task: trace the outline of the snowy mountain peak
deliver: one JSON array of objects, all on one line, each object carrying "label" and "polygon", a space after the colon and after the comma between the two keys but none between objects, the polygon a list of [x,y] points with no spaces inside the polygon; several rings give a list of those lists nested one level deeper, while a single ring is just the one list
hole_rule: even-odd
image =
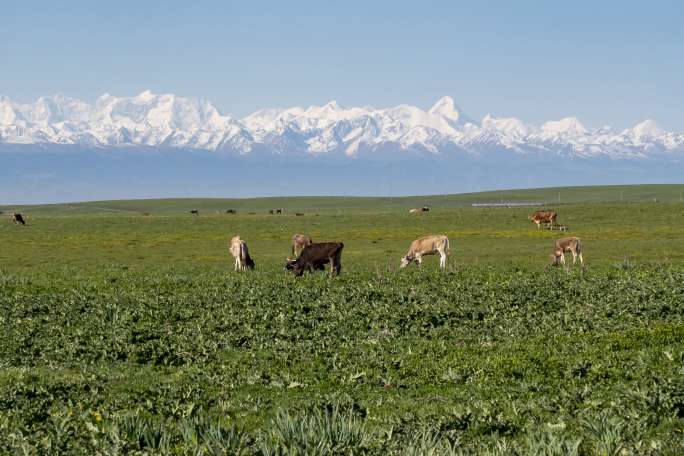
[{"label": "snowy mountain peak", "polygon": [[559,121],[551,121],[544,124],[541,128],[542,131],[580,135],[587,135],[592,133],[581,121],[573,117],[569,117]]},{"label": "snowy mountain peak", "polygon": [[657,137],[666,134],[666,131],[659,126],[655,121],[649,119],[633,128],[632,130],[637,138],[640,138],[646,136]]},{"label": "snowy mountain peak", "polygon": [[482,129],[489,130],[496,130],[506,134],[512,134],[522,136],[526,136],[533,133],[538,133],[539,130],[534,126],[515,118],[493,118],[489,114],[482,120]]},{"label": "snowy mountain peak", "polygon": [[436,103],[428,112],[429,114],[443,117],[450,120],[459,125],[464,125],[467,123],[471,123],[475,124],[475,121],[468,117],[454,101],[451,97],[445,96]]}]

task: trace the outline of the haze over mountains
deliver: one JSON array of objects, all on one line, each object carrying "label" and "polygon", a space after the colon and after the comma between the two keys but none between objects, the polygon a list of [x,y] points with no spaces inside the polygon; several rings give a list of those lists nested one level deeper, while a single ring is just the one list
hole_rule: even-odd
[{"label": "haze over mountains", "polygon": [[[515,118],[494,118],[487,115],[480,123],[468,117],[449,96],[440,100],[427,112],[407,104],[379,110],[372,107],[346,108],[333,101],[322,107],[261,110],[244,118],[221,114],[208,100],[153,94],[148,90],[136,97],[118,98],[105,94],[92,105],[60,94],[22,105],[0,95],[0,158],[13,174],[0,189],[20,197],[22,191],[56,188],[89,188],[96,198],[119,197],[114,189],[168,188],[190,183],[206,192],[219,189],[228,193],[243,187],[243,196],[265,196],[273,194],[384,194],[438,193],[536,186],[681,182],[684,165],[684,133],[663,131],[652,119],[618,133],[609,127],[593,128],[572,117],[535,126]],[[303,173],[310,178],[295,186],[293,179],[301,178]],[[187,178],[187,172],[205,177]]]}]

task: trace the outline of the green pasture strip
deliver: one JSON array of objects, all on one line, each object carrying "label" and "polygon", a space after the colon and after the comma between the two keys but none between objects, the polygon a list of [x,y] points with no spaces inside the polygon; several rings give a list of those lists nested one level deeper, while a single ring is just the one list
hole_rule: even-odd
[{"label": "green pasture strip", "polygon": [[[447,210],[422,213],[391,212],[323,214],[300,217],[280,217],[261,215],[214,216],[108,217],[37,217],[28,221],[27,226],[14,226],[9,218],[0,219],[0,267],[28,267],[57,265],[80,266],[115,263],[121,264],[230,263],[234,261],[228,250],[230,239],[237,234],[245,239],[258,270],[280,266],[291,253],[291,236],[296,233],[310,235],[315,242],[334,240],[344,242],[343,267],[352,264],[385,264],[391,257],[397,262],[414,239],[433,234],[445,234],[450,237],[451,262],[465,263],[508,260],[546,262],[557,238],[565,236],[581,237],[584,257],[590,265],[595,261],[622,261],[627,257],[642,260],[662,259],[666,251],[670,259],[680,259],[684,248],[684,206],[677,203],[648,204],[576,205],[553,207],[558,213],[558,223],[568,228],[567,232],[537,228],[527,217],[535,209],[525,208],[474,208],[467,211]],[[436,257],[426,258],[426,264],[439,261]]]},{"label": "green pasture strip", "polygon": [[20,441],[38,448],[48,443],[80,455],[103,451],[95,431],[102,422],[121,423],[128,416],[164,417],[169,435],[181,453],[185,445],[176,423],[202,412],[244,429],[257,451],[264,431],[280,407],[303,416],[334,402],[355,408],[373,433],[391,429],[405,437],[422,428],[458,439],[465,450],[491,444],[492,432],[522,446],[530,432],[552,432],[560,436],[585,439],[582,454],[595,454],[589,435],[581,423],[584,416],[619,418],[623,423],[625,449],[656,445],[663,454],[677,454],[684,414],[684,271],[678,262],[597,263],[581,275],[579,268],[543,270],[533,263],[470,264],[444,269],[429,266],[396,271],[384,263],[372,268],[350,267],[332,281],[322,274],[296,279],[277,271],[233,272],[231,265],[200,264],[64,267],[39,268],[3,269],[3,277],[35,279],[0,282],[0,324],[5,332],[0,354],[0,449],[16,453]]},{"label": "green pasture strip", "polygon": [[651,203],[655,197],[662,203],[682,203],[683,184],[651,184],[644,185],[561,187],[509,190],[456,194],[395,197],[346,197],[342,196],[312,197],[295,196],[241,199],[229,198],[183,198],[97,201],[42,205],[0,206],[0,211],[27,213],[32,217],[63,216],[140,216],[144,211],[153,215],[190,215],[190,209],[199,209],[201,215],[210,215],[217,210],[223,217],[228,209],[236,210],[241,215],[251,213],[266,214],[269,209],[283,209],[286,215],[301,212],[308,215],[316,213],[393,211],[398,212],[427,205],[432,210],[466,208],[475,203],[543,203],[547,205],[582,204],[616,204]]}]

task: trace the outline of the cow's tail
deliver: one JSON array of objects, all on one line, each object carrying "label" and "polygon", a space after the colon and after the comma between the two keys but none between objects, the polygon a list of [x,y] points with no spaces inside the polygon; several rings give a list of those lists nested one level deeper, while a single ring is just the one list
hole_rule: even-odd
[{"label": "cow's tail", "polygon": [[448,237],[446,238],[447,254],[447,258],[450,259],[450,246]]},{"label": "cow's tail", "polygon": [[292,241],[292,254],[294,257],[295,253],[295,239],[293,236]]}]

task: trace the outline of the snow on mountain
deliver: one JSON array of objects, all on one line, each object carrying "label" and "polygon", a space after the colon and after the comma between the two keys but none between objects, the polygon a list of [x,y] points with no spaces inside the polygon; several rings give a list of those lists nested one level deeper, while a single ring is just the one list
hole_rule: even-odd
[{"label": "snow on mountain", "polygon": [[0,144],[52,144],[130,148],[141,146],[211,151],[222,154],[248,155],[256,150],[277,155],[298,154],[346,159],[378,157],[385,159],[413,157],[442,156],[464,152],[476,159],[498,160],[506,156],[561,156],[581,158],[642,159],[657,157],[675,159],[684,158],[684,133],[667,133],[653,121],[648,120],[617,135],[609,126],[593,130],[574,117],[548,122],[539,128],[515,118],[494,118],[488,114],[480,124],[470,119],[450,97],[443,97],[427,112],[413,106],[405,105],[379,110],[372,107],[347,108],[334,101],[320,107],[281,109],[263,109],[241,119],[231,115],[222,115],[210,102],[194,98],[181,98],[171,94],[161,95],[146,91],[137,96],[117,98],[106,93],[92,105],[60,94],[41,98],[35,103],[20,105],[0,95]]}]

